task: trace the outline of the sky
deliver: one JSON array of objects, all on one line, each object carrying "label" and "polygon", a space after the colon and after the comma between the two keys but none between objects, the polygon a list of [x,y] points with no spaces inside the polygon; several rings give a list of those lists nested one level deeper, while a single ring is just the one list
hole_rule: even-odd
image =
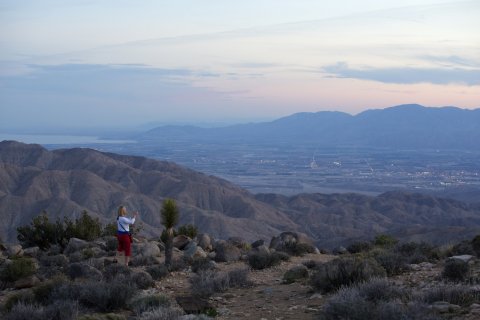
[{"label": "sky", "polygon": [[368,109],[415,103],[433,107],[450,106],[473,109],[480,106],[480,1],[391,0],[344,0],[330,1],[308,0],[251,0],[237,1],[215,0],[98,0],[1,0],[0,5],[0,131],[31,130],[42,128],[130,127],[150,123],[237,123],[271,120],[298,112],[333,110],[356,114]]}]

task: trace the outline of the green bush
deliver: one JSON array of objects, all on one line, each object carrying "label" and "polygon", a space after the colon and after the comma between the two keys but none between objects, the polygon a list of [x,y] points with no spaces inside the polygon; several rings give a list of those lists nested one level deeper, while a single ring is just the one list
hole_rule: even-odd
[{"label": "green bush", "polygon": [[374,245],[382,247],[391,247],[398,243],[398,240],[393,237],[389,235],[384,234],[380,234],[376,236],[374,240]]},{"label": "green bush", "polygon": [[347,247],[347,251],[348,251],[353,254],[362,252],[366,252],[372,249],[372,245],[370,242],[364,241],[358,241],[351,244]]},{"label": "green bush", "polygon": [[102,231],[101,235],[105,237],[106,236],[116,236],[118,227],[116,222],[112,222],[105,225]]},{"label": "green bush", "polygon": [[318,266],[311,278],[311,283],[314,288],[323,292],[330,292],[338,289],[343,286],[346,286],[362,282],[374,277],[384,277],[386,274],[385,270],[373,259],[363,259],[355,257],[341,257]]},{"label": "green bush", "polygon": [[19,257],[12,260],[11,264],[6,264],[2,269],[0,275],[0,280],[8,282],[13,282],[21,278],[29,276],[34,274],[36,270],[36,266],[34,260],[30,258],[24,257]]},{"label": "green bush", "polygon": [[375,260],[384,268],[388,276],[398,275],[401,274],[409,269],[408,265],[407,260],[404,256],[397,252],[392,250],[381,249],[377,250],[372,251],[372,255]]},{"label": "green bush", "polygon": [[65,247],[69,239],[73,237],[79,238],[87,241],[91,241],[99,237],[102,233],[101,225],[98,218],[92,218],[85,210],[80,217],[73,222],[69,218],[65,217],[63,221],[57,219],[54,223],[50,222],[46,212],[45,212],[33,218],[30,225],[17,228],[17,238],[24,247],[38,246],[43,250],[49,249],[51,245],[58,245]]},{"label": "green bush", "polygon": [[453,281],[462,281],[466,279],[469,273],[469,268],[470,270],[468,263],[458,259],[450,259],[446,260],[442,274],[442,278]]},{"label": "green bush", "polygon": [[186,224],[188,225],[179,226],[177,234],[180,235],[184,235],[189,237],[192,239],[196,237],[198,233],[198,228],[195,226],[191,224]]},{"label": "green bush", "polygon": [[20,304],[28,305],[36,303],[35,302],[35,297],[32,291],[28,290],[29,291],[20,292],[12,295],[8,297],[3,305],[4,309],[7,313],[11,311],[15,305]]},{"label": "green bush", "polygon": [[31,225],[17,228],[17,238],[24,247],[37,246],[43,250],[48,249],[53,244],[57,244],[62,246],[66,245],[66,235],[64,225],[59,219],[54,223],[50,223],[47,214],[45,211],[32,219]]},{"label": "green bush", "polygon": [[281,263],[281,261],[285,261],[289,259],[288,253],[280,252],[275,252],[271,253],[263,252],[253,252],[248,255],[248,264],[254,269],[259,270],[271,267],[277,265]]},{"label": "green bush", "polygon": [[199,258],[193,259],[193,260],[191,264],[191,268],[192,272],[196,273],[203,270],[208,270],[215,269],[215,263],[212,261],[207,257],[203,258]]}]

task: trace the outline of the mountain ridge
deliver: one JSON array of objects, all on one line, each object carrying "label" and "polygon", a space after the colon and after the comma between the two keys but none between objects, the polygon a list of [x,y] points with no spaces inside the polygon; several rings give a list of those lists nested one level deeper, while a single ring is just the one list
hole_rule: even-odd
[{"label": "mountain ridge", "polygon": [[[291,196],[272,194],[253,194],[225,180],[194,171],[169,162],[134,156],[126,156],[89,149],[61,149],[49,151],[40,146],[5,141],[0,143],[0,217],[4,223],[0,227],[0,234],[3,240],[14,241],[16,227],[29,224],[32,218],[44,210],[53,218],[65,216],[76,218],[84,210],[101,219],[103,223],[114,221],[116,208],[121,204],[125,205],[131,210],[140,210],[145,235],[158,237],[161,230],[159,211],[164,198],[174,198],[179,204],[181,215],[180,224],[193,223],[203,232],[207,232],[217,238],[239,236],[251,241],[270,238],[285,230],[304,233],[313,238],[319,247],[332,247],[359,239],[368,239],[379,233],[391,233],[403,239],[415,238],[432,241],[440,234],[447,232],[452,240],[463,239],[480,232],[480,206],[426,195],[397,192],[388,192],[375,197],[356,194],[302,194]],[[449,240],[442,236],[440,240]]]},{"label": "mountain ridge", "polygon": [[474,148],[480,138],[480,109],[469,110],[456,107],[426,107],[416,104],[407,104],[381,109],[370,109],[354,115],[336,111],[322,111],[314,113],[302,112],[268,122],[242,124],[216,128],[208,128],[173,126],[158,127],[136,137],[139,141],[150,140],[187,140],[195,142],[223,143],[227,142],[264,143],[296,143],[315,144],[319,146],[347,146],[382,147],[416,149],[467,149]]}]

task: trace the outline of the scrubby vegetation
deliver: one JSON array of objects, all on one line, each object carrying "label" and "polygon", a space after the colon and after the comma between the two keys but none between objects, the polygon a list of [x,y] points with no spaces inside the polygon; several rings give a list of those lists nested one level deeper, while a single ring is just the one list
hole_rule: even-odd
[{"label": "scrubby vegetation", "polygon": [[341,257],[327,263],[319,265],[316,270],[311,279],[312,286],[317,290],[327,293],[338,289],[343,286],[347,286],[366,281],[374,277],[384,277],[386,274],[385,270],[373,259],[352,257]]},{"label": "scrubby vegetation", "polygon": [[251,252],[248,257],[248,262],[251,267],[258,270],[268,268],[279,264],[283,261],[289,260],[288,254],[281,252],[275,252],[271,253],[267,252]]},{"label": "scrubby vegetation", "polygon": [[52,245],[59,245],[64,247],[68,242],[69,239],[74,237],[88,241],[91,241],[99,237],[103,234],[110,232],[111,226],[107,224],[106,229],[103,229],[99,219],[91,217],[85,210],[78,219],[73,221],[66,217],[62,220],[58,219],[54,222],[50,222],[47,213],[45,212],[33,218],[31,225],[17,228],[17,238],[24,247],[37,246],[44,250],[49,248]]}]

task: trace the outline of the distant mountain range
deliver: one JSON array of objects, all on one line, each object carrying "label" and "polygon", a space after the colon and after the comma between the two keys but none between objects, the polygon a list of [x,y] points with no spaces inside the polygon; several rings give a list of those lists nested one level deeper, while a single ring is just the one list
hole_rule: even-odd
[{"label": "distant mountain range", "polygon": [[415,104],[410,104],[383,109],[369,110],[354,116],[346,113],[336,112],[299,113],[270,122],[246,124],[217,128],[202,128],[191,126],[164,126],[153,129],[136,138],[143,141],[154,140],[183,141],[218,143],[253,143],[257,144],[266,143],[272,144],[295,143],[315,144],[320,147],[326,146],[386,147],[408,149],[478,149],[478,141],[480,141],[480,109],[469,110],[453,107],[431,108]]},{"label": "distant mountain range", "polygon": [[423,195],[394,192],[372,197],[355,194],[303,194],[291,197],[273,194],[254,195],[224,180],[193,171],[172,163],[139,157],[105,153],[90,149],[65,149],[49,151],[38,145],[29,145],[11,141],[2,141],[0,147],[0,235],[3,240],[14,241],[16,234],[16,227],[30,223],[32,218],[45,209],[52,218],[62,216],[77,217],[84,210],[98,217],[105,223],[115,221],[117,207],[122,204],[131,210],[139,210],[145,233],[150,236],[159,236],[161,228],[159,211],[164,198],[173,198],[177,200],[181,213],[181,224],[194,223],[201,232],[206,232],[218,238],[239,236],[251,241],[262,238],[268,239],[284,230],[302,232],[315,239],[320,247],[330,247],[356,239],[365,239],[384,232],[395,234],[405,239],[421,239],[446,241],[470,237],[480,232],[480,206]]}]

